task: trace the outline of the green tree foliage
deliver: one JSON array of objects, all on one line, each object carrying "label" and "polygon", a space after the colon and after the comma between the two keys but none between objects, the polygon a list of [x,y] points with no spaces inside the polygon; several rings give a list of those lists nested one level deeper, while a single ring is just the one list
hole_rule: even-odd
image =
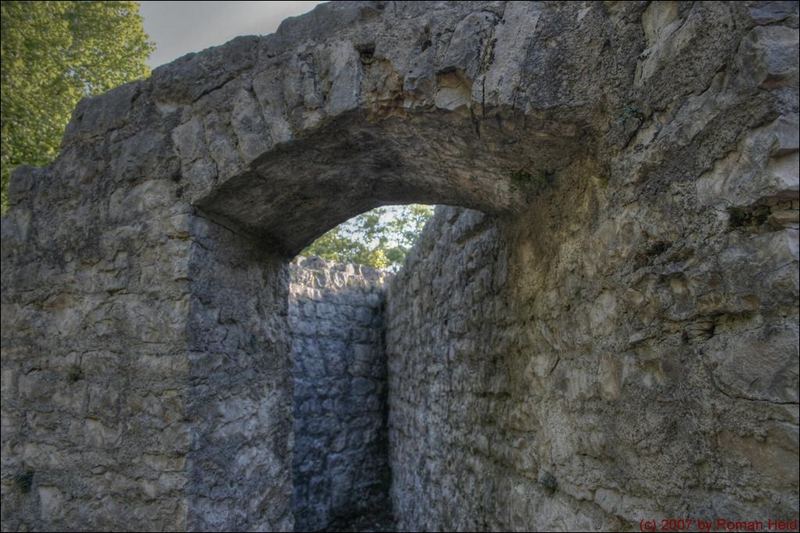
[{"label": "green tree foliage", "polygon": [[41,166],[51,162],[57,154],[63,133],[72,111],[81,97],[102,93],[124,83],[150,75],[146,62],[154,47],[144,30],[138,2],[54,1],[1,1],[1,81],[2,115],[0,119],[2,132],[2,206],[6,208],[8,179],[13,168],[22,164]]},{"label": "green tree foliage", "polygon": [[414,244],[423,227],[432,214],[432,208],[425,205],[412,204],[412,205],[389,208],[377,208],[357,216],[327,232],[303,251],[302,255],[316,255],[329,260],[354,263],[396,271],[401,267],[408,252]]}]

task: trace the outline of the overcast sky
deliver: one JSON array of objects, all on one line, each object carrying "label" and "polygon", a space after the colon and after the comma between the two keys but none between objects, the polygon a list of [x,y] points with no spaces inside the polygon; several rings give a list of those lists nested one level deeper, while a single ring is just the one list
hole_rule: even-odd
[{"label": "overcast sky", "polygon": [[169,62],[187,53],[199,51],[209,47],[222,44],[239,35],[260,35],[273,33],[283,19],[311,11],[321,1],[141,1],[141,11],[144,21],[144,27],[151,40],[156,42],[157,48],[148,61],[149,65],[153,68]]}]

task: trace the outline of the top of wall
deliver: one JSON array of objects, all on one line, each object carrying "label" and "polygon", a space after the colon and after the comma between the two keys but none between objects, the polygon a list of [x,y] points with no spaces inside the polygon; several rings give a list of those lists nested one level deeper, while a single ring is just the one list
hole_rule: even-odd
[{"label": "top of wall", "polygon": [[395,275],[388,271],[357,264],[333,262],[316,256],[307,257],[298,255],[290,264],[292,286],[298,285],[307,287],[328,288],[352,288],[383,287]]}]

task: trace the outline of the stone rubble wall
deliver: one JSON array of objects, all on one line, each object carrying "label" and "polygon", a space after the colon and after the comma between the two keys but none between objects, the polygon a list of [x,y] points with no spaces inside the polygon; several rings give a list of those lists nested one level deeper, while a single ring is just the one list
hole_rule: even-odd
[{"label": "stone rubble wall", "polygon": [[[392,505],[401,530],[488,530],[497,531],[638,529],[640,519],[674,518],[798,519],[798,205],[791,202],[786,222],[744,227],[725,210],[710,212],[698,201],[694,182],[673,187],[671,197],[626,206],[615,203],[607,186],[587,187],[564,175],[523,218],[512,222],[457,208],[439,208],[405,266],[391,282],[387,296],[386,339],[389,374],[389,429]],[[571,198],[570,209],[555,209],[551,194]],[[679,205],[683,214],[679,223],[670,215]]]},{"label": "stone rubble wall", "polygon": [[194,531],[236,530],[241,531],[291,530],[293,526],[291,507],[292,407],[291,344],[286,325],[288,312],[289,270],[283,259],[274,257],[268,249],[221,226],[201,219],[194,224],[198,241],[192,249],[192,266],[188,274],[192,288],[186,332],[189,369],[184,420],[191,425],[191,444],[187,458],[187,529]]},{"label": "stone rubble wall", "polygon": [[[186,468],[191,439],[185,417],[189,368],[185,355],[185,331],[190,292],[182,255],[189,255],[185,212],[165,195],[158,180],[139,187],[129,184],[110,196],[106,182],[83,185],[83,197],[66,185],[54,186],[51,172],[25,168],[15,174],[15,187],[29,189],[29,202],[3,217],[2,257],[2,530],[118,529],[124,523],[146,530],[179,530],[187,528]],[[93,209],[85,209],[91,199],[106,198]],[[149,206],[149,216],[143,217],[136,204]]]},{"label": "stone rubble wall", "polygon": [[388,503],[389,477],[386,420],[386,361],[383,342],[384,285],[390,274],[363,266],[333,263],[314,257],[299,257],[290,264],[289,323],[292,347],[294,390],[294,449],[293,468],[295,529],[301,532],[327,529],[354,516],[385,510]]}]

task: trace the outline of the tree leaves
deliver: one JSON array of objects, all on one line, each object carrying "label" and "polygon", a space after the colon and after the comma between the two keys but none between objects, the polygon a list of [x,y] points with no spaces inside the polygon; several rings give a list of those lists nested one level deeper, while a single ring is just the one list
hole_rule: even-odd
[{"label": "tree leaves", "polygon": [[7,187],[10,174],[14,167],[23,164],[42,166],[53,160],[57,154],[63,133],[72,111],[80,98],[101,93],[117,86],[150,75],[146,60],[155,47],[145,33],[137,2],[1,1],[1,80],[2,115],[0,119],[2,134],[2,208],[7,208]]},{"label": "tree leaves", "polygon": [[397,271],[402,265],[408,252],[413,246],[427,221],[433,214],[432,208],[425,205],[414,204],[406,206],[397,206],[389,208],[377,208],[357,216],[329,231],[300,253],[303,255],[316,255],[332,261],[355,263],[383,269]]}]

